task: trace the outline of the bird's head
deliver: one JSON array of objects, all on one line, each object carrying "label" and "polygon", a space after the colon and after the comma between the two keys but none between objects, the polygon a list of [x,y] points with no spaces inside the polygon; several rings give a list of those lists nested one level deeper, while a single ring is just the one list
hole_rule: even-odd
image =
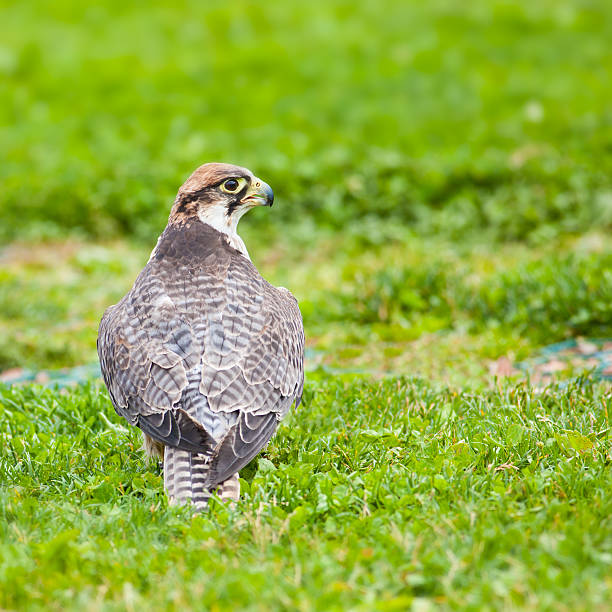
[{"label": "bird's head", "polygon": [[256,206],[272,206],[274,198],[273,192],[269,185],[255,176],[247,168],[221,163],[207,163],[196,169],[179,190],[170,215],[170,223],[181,225],[199,219],[225,233],[235,233],[238,221],[247,211]]}]

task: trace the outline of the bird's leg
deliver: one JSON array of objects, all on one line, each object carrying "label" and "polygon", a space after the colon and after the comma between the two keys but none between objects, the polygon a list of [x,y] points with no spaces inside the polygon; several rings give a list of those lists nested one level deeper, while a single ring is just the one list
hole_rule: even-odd
[{"label": "bird's leg", "polygon": [[223,500],[230,500],[234,502],[238,501],[240,494],[240,489],[239,474],[236,473],[218,486],[215,492],[218,497]]},{"label": "bird's leg", "polygon": [[148,459],[152,461],[163,461],[164,457],[164,445],[158,441],[152,438],[143,432],[143,447],[142,447],[145,452]]}]

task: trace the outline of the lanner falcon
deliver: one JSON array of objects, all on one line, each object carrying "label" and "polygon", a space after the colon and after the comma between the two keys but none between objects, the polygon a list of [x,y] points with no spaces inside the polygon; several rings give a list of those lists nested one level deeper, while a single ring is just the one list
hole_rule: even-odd
[{"label": "lanner falcon", "polygon": [[145,449],[163,459],[164,483],[171,504],[190,502],[201,511],[214,491],[224,498],[239,498],[238,472],[268,443],[278,424],[294,402],[299,405],[303,388],[304,331],[298,303],[288,290],[270,285],[258,272],[236,230],[239,219],[250,209],[259,205],[273,206],[272,188],[243,167],[211,162],[198,168],[179,189],[169,220],[148,262],[129,291],[119,303],[106,309],[100,324],[97,347],[104,380],[117,413],[144,432]]}]

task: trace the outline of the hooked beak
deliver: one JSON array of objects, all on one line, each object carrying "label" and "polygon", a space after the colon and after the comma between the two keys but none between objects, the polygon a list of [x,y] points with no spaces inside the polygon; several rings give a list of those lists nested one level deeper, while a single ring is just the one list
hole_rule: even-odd
[{"label": "hooked beak", "polygon": [[252,206],[260,205],[267,206],[272,206],[274,199],[274,194],[270,186],[259,178],[255,177],[252,181],[250,186],[241,202],[249,204]]}]

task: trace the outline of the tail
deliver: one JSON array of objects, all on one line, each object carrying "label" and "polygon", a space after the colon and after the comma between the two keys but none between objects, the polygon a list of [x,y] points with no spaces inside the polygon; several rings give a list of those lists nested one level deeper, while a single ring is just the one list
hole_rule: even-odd
[{"label": "tail", "polygon": [[201,511],[206,508],[211,493],[207,485],[207,477],[208,469],[206,457],[201,454],[197,454],[171,447],[165,445],[164,456],[164,485],[171,505],[187,503],[191,502],[197,511]]},{"label": "tail", "polygon": [[210,497],[215,494],[222,499],[238,500],[240,493],[239,475],[236,473],[216,487],[210,488],[208,477],[209,466],[206,456],[171,447],[165,445],[164,454],[164,485],[171,505],[191,503],[199,513],[207,507]]}]

